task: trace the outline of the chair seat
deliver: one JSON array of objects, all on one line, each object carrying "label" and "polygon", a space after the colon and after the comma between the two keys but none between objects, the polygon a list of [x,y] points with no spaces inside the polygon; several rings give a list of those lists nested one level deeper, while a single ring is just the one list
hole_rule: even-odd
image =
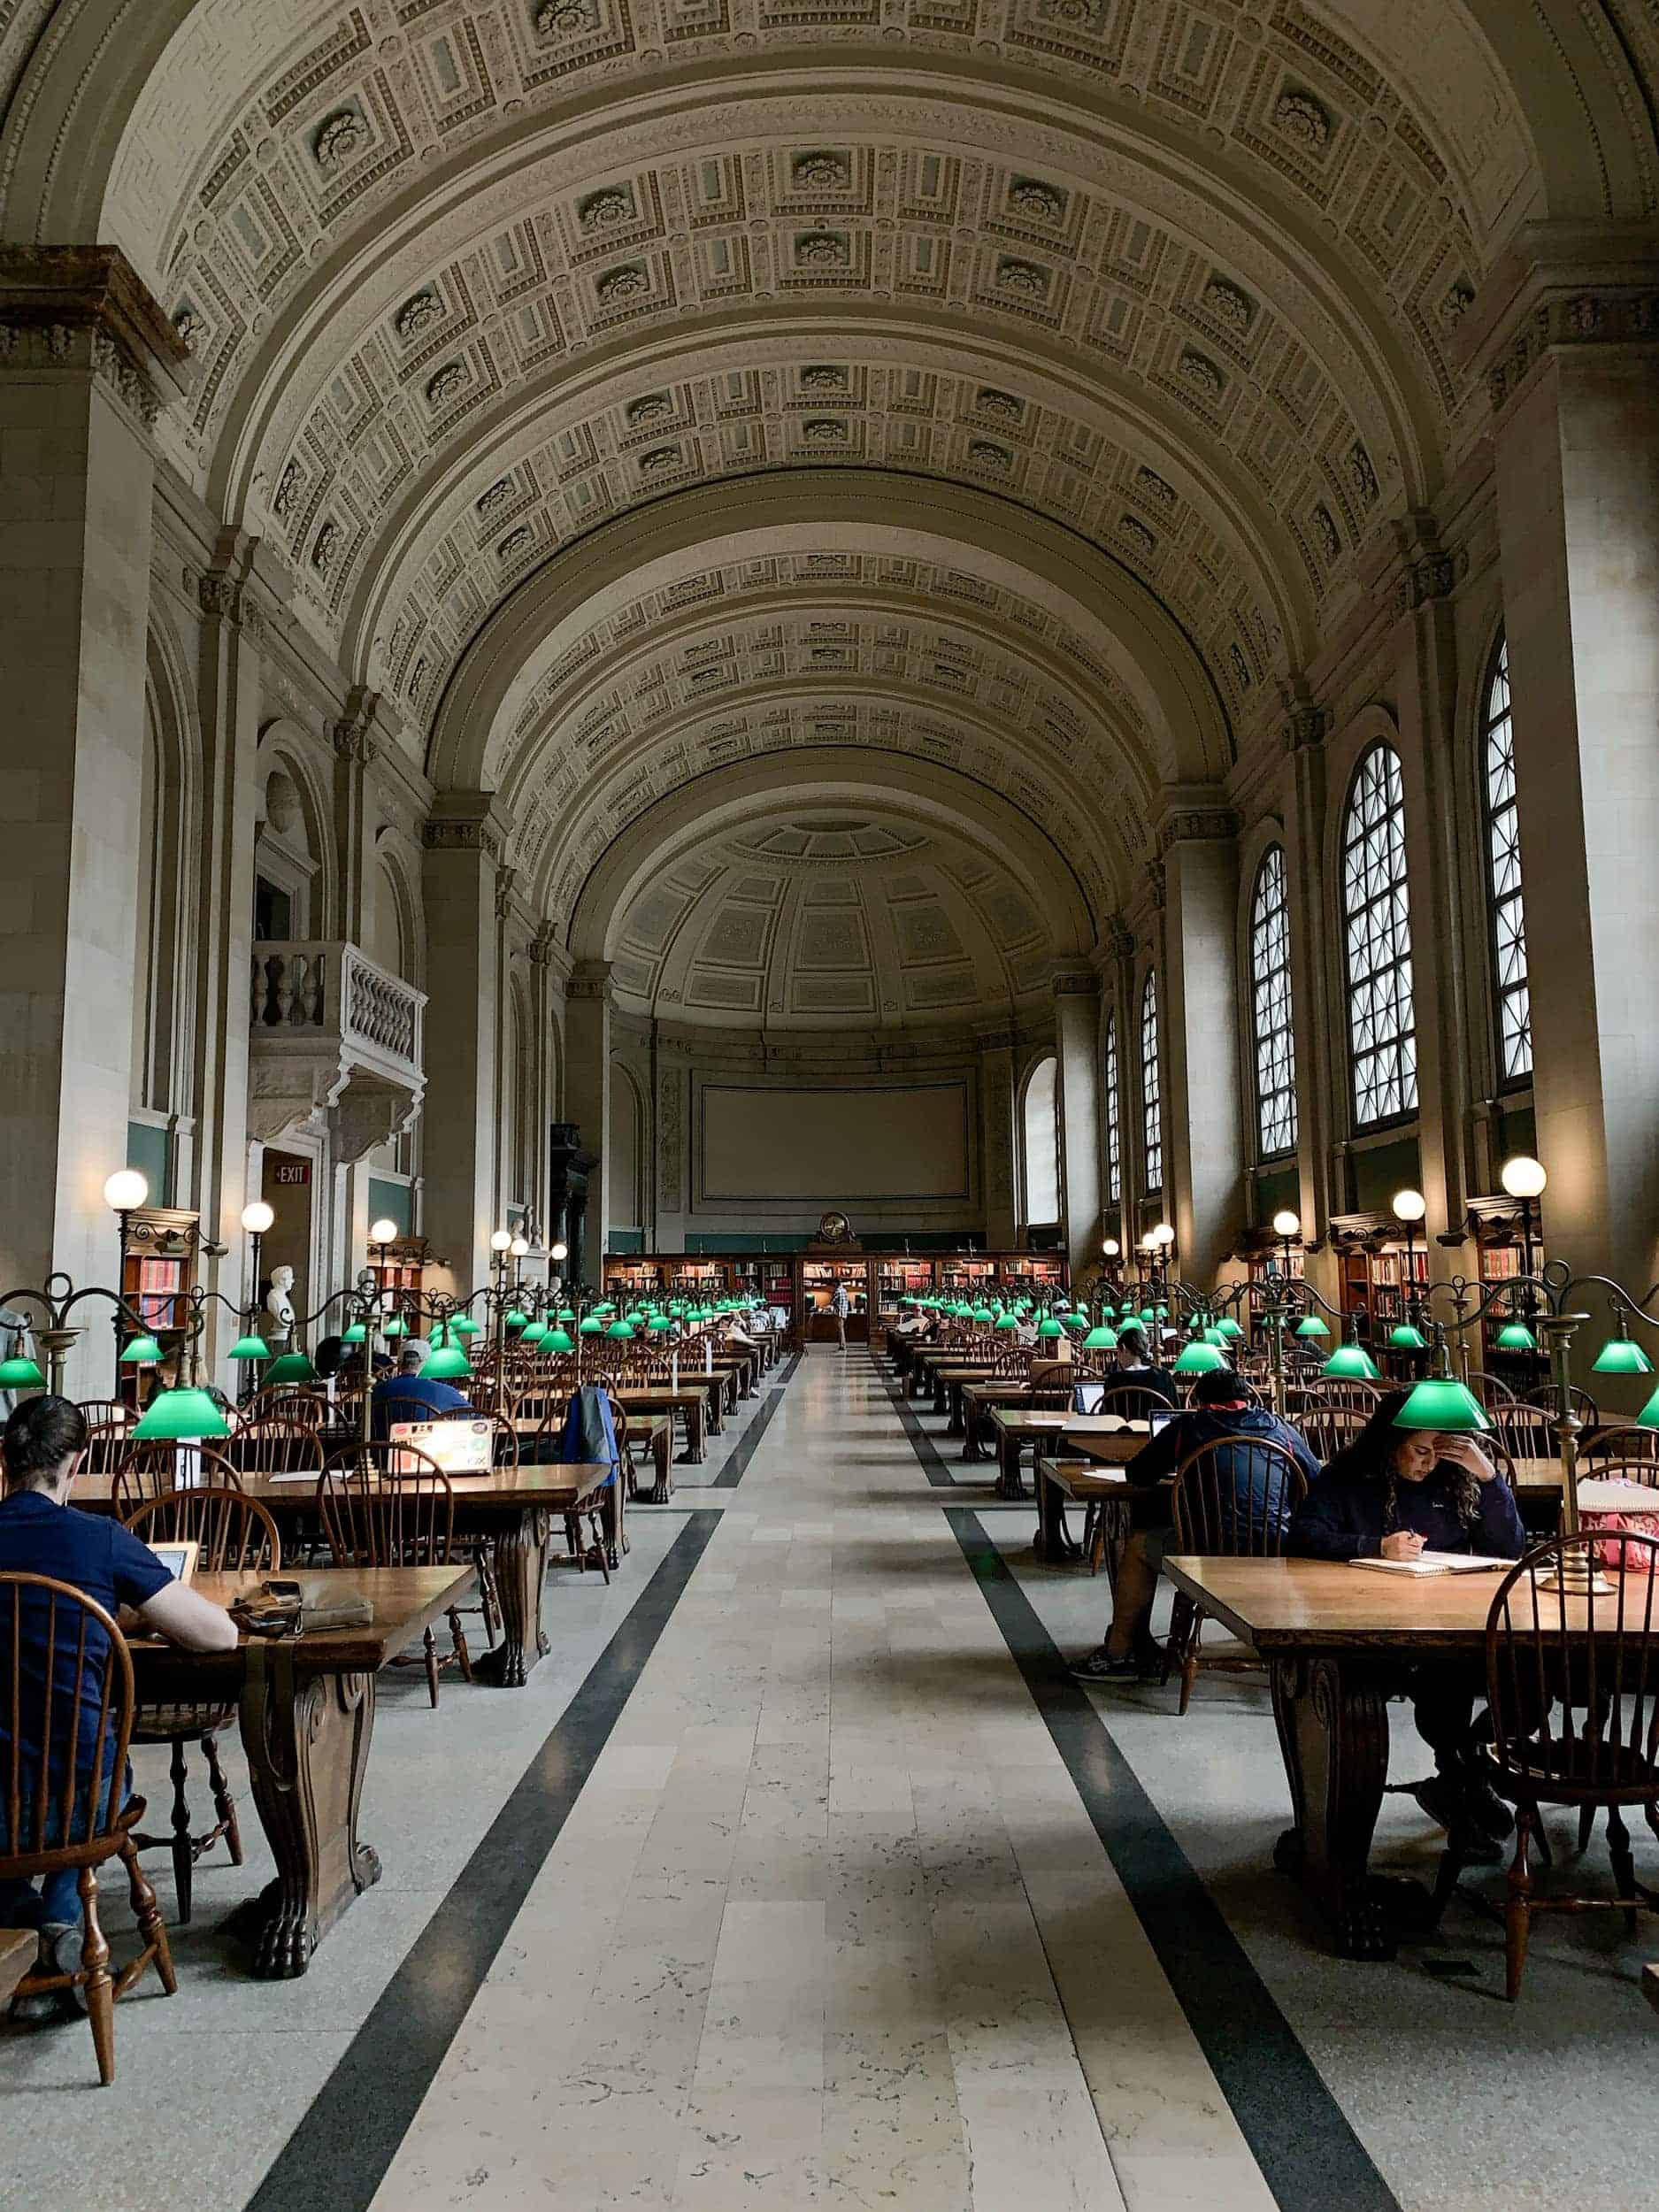
[{"label": "chair seat", "polygon": [[169,1742],[179,1737],[198,1737],[228,1726],[237,1717],[236,1704],[202,1704],[180,1701],[140,1706],[135,1709],[132,1741],[151,1745]]},{"label": "chair seat", "polygon": [[1488,1753],[1493,1785],[1509,1797],[1548,1798],[1554,1790],[1566,1791],[1573,1799],[1585,1791],[1628,1795],[1632,1801],[1645,1802],[1659,1797],[1659,1765],[1630,1746],[1592,1745],[1580,1739],[1550,1740],[1547,1745],[1517,1745],[1510,1747],[1525,1756],[1502,1764]]}]

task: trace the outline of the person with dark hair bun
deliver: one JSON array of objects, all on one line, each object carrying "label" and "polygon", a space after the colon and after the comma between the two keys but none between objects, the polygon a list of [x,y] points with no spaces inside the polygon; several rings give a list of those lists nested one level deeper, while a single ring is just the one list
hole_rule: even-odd
[{"label": "person with dark hair bun", "polygon": [[[1514,1560],[1525,1549],[1525,1532],[1513,1494],[1473,1436],[1399,1428],[1395,1421],[1409,1394],[1401,1388],[1386,1394],[1359,1434],[1330,1461],[1294,1517],[1288,1549],[1296,1555],[1339,1562],[1371,1556],[1407,1562],[1429,1550]],[[1400,1688],[1412,1699],[1417,1729],[1434,1753],[1437,1772],[1413,1793],[1425,1814],[1454,1833],[1464,1856],[1490,1863],[1499,1857],[1498,1840],[1512,1830],[1512,1815],[1479,1772],[1475,1709],[1484,1689],[1484,1662],[1440,1655],[1400,1671]]]},{"label": "person with dark hair bun", "polygon": [[[4,1425],[4,1495],[0,1503],[0,1571],[42,1576],[73,1586],[111,1614],[134,1612],[141,1626],[190,1650],[214,1651],[234,1647],[238,1630],[227,1611],[175,1579],[161,1560],[117,1520],[73,1509],[68,1497],[88,1443],[88,1425],[78,1405],[58,1396],[42,1393],[21,1401]],[[79,1685],[81,1718],[76,1733],[77,1772],[96,1763],[108,1635],[88,1624],[83,1670],[76,1636],[58,1643],[49,1671],[50,1600],[38,1590],[0,1586],[0,1769],[10,1771],[12,1729],[20,1742],[24,1798],[18,1809],[19,1836],[32,1834],[35,1814],[28,1798],[45,1749],[46,1715],[73,1713]],[[76,1870],[45,1876],[40,1891],[22,1878],[0,1881],[0,1927],[36,1929],[40,1971],[71,1972],[80,1964],[83,1923]],[[43,1991],[14,1998],[11,2017],[27,2024],[42,2024],[75,2013],[66,1991]],[[60,1839],[62,1785],[54,1771],[45,1833],[49,1846]],[[0,1852],[11,1847],[9,1808],[0,1798]],[[112,1775],[115,1743],[105,1732],[104,1776]],[[67,1732],[58,1720],[49,1740],[62,1744]]]}]

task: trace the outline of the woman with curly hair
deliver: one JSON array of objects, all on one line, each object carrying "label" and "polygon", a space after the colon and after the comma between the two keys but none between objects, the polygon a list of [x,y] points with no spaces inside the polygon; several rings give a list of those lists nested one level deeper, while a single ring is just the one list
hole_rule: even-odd
[{"label": "woman with curly hair", "polygon": [[[1293,1518],[1287,1548],[1293,1555],[1337,1561],[1369,1557],[1410,1561],[1426,1549],[1514,1560],[1525,1548],[1525,1533],[1513,1494],[1471,1436],[1401,1429],[1394,1422],[1409,1393],[1398,1389],[1385,1394],[1359,1435],[1332,1459]],[[1512,1816],[1479,1775],[1471,1755],[1477,1731],[1473,1712],[1484,1686],[1484,1663],[1441,1655],[1403,1668],[1400,1686],[1412,1698],[1417,1730],[1434,1752],[1437,1773],[1414,1793],[1428,1816],[1455,1833],[1466,1856],[1493,1860],[1500,1856],[1496,1842],[1512,1827]]]}]

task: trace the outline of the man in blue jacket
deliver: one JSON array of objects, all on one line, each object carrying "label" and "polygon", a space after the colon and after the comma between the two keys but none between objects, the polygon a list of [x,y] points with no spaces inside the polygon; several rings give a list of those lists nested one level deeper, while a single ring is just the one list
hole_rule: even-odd
[{"label": "man in blue jacket", "polygon": [[[1148,1678],[1162,1671],[1163,1655],[1150,1636],[1148,1624],[1164,1553],[1173,1534],[1165,1484],[1194,1450],[1211,1441],[1237,1438],[1241,1444],[1273,1443],[1290,1453],[1310,1483],[1319,1472],[1319,1464],[1300,1432],[1254,1402],[1250,1387],[1235,1371],[1223,1368],[1201,1376],[1194,1389],[1194,1408],[1171,1420],[1131,1462],[1125,1472],[1135,1493],[1132,1502],[1133,1529],[1118,1571],[1112,1622],[1105,1643],[1072,1666],[1071,1672],[1085,1682]],[[1254,1527],[1265,1523],[1282,1536],[1288,1529],[1294,1502],[1280,1469],[1264,1455],[1243,1450],[1217,1455],[1226,1511],[1225,1482],[1233,1480],[1233,1510]]]}]

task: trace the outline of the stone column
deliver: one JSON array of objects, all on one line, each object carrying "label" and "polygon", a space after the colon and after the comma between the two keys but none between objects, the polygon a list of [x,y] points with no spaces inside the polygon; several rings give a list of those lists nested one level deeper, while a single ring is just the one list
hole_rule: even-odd
[{"label": "stone column", "polygon": [[601,960],[578,960],[566,986],[566,1115],[580,1131],[581,1147],[594,1162],[588,1171],[585,1230],[588,1277],[596,1286],[603,1279],[602,1264],[611,1224],[608,1164],[611,1081],[611,963]]},{"label": "stone column", "polygon": [[[199,1210],[204,1237],[229,1248],[221,1285],[214,1285],[211,1262],[202,1272],[209,1287],[234,1287],[242,1280],[241,1210],[247,1198],[250,1037],[249,1010],[262,656],[273,592],[255,580],[258,541],[239,532],[223,534],[211,568],[196,580],[202,618],[198,644],[196,694],[203,754],[196,926],[198,945],[194,1093],[198,1118],[192,1200]],[[211,1308],[205,1350],[211,1363],[226,1336],[238,1333],[222,1309]]]},{"label": "stone column", "polygon": [[562,1102],[556,1094],[556,1021],[553,985],[559,954],[554,925],[545,920],[540,924],[529,948],[534,1032],[534,1111],[532,1138],[532,1187],[529,1196],[546,1245],[560,1240],[552,1222],[548,1143],[548,1130],[560,1115]]},{"label": "stone column", "polygon": [[[1130,1231],[1132,1207],[1130,1082],[1134,1039],[1130,1011],[1136,940],[1119,915],[1113,915],[1104,933],[1107,959],[1102,979],[1099,1025],[1102,1081],[1099,1165],[1102,1236],[1117,1240],[1125,1256],[1133,1240]],[[1104,1088],[1105,1046],[1108,1024],[1115,1024],[1118,1070],[1118,1174],[1116,1194],[1111,1187],[1108,1122],[1110,1102]]]},{"label": "stone column", "polygon": [[[1439,1241],[1467,1219],[1466,1144],[1469,1118],[1467,1036],[1470,1008],[1457,879],[1457,852],[1467,780],[1458,777],[1455,747],[1472,741],[1472,732],[1459,727],[1457,659],[1452,595],[1456,582],[1456,562],[1439,546],[1427,518],[1415,518],[1403,531],[1403,572],[1395,579],[1395,695],[1407,803],[1406,840],[1410,886],[1418,1095],[1418,1140],[1431,1278],[1441,1281],[1471,1269],[1473,1254]],[[1468,841],[1479,852],[1478,832]]]},{"label": "stone column", "polygon": [[1537,1150],[1551,1178],[1542,1205],[1547,1245],[1579,1271],[1606,1271],[1640,1294],[1655,1277],[1659,1198],[1659,269],[1651,234],[1570,234],[1554,226],[1521,241],[1533,251],[1493,280],[1476,343],[1494,408],[1499,518],[1510,665],[1534,1049]]},{"label": "stone column", "polygon": [[1236,956],[1238,888],[1237,822],[1229,810],[1184,804],[1166,815],[1159,835],[1166,891],[1163,998],[1166,1204],[1175,1232],[1180,1276],[1197,1287],[1212,1285],[1237,1237],[1242,1213],[1243,1122],[1238,1044],[1238,964]]},{"label": "stone column", "polygon": [[491,795],[482,791],[443,794],[424,829],[423,887],[427,935],[426,1086],[423,1111],[425,1225],[434,1252],[449,1265],[449,1286],[465,1294],[487,1282],[495,1196],[497,991],[495,889],[501,839],[490,816]]},{"label": "stone column", "polygon": [[1014,1069],[1015,1036],[1010,1029],[979,1032],[978,1039],[981,1129],[981,1182],[987,1248],[996,1252],[1014,1249],[1018,1238]]},{"label": "stone column", "polygon": [[511,1099],[518,1073],[511,1058],[511,926],[512,894],[518,871],[503,864],[497,871],[495,890],[495,962],[497,982],[495,1009],[494,1159],[492,1217],[495,1223],[507,1226],[507,1198],[511,1194],[511,1166],[505,1151],[511,1119]]},{"label": "stone column", "polygon": [[[115,249],[4,247],[0,250],[0,655],[8,690],[0,726],[0,788],[8,848],[0,920],[0,1287],[41,1283],[57,1267],[81,1283],[114,1283],[118,1265],[114,1220],[101,1199],[104,1180],[127,1156],[154,470],[152,430],[160,405],[175,396],[185,349],[165,314]],[[105,1372],[107,1340],[100,1323],[96,1356],[77,1387]]]},{"label": "stone column", "polygon": [[1098,1263],[1102,1233],[1100,1157],[1100,978],[1091,968],[1058,972],[1054,979],[1064,1234],[1074,1280]]}]

